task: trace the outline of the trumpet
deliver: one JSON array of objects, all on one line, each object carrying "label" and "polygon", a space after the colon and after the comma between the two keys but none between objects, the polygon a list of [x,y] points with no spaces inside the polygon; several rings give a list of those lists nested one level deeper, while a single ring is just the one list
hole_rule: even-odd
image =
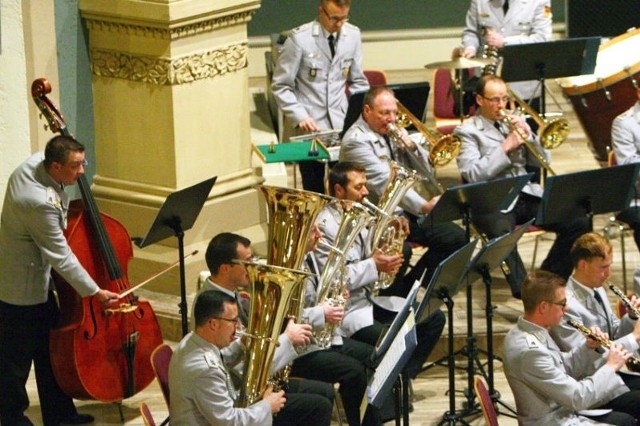
[{"label": "trumpet", "polygon": [[500,109],[500,114],[502,118],[502,121],[506,123],[511,131],[515,132],[523,144],[527,149],[536,159],[545,170],[551,175],[555,175],[555,173],[545,158],[531,142],[527,140],[525,136],[516,125],[512,119],[507,113],[504,109]]},{"label": "trumpet", "polygon": [[[573,320],[568,320],[567,323],[571,326],[575,328],[585,336],[597,342],[601,346],[608,349],[611,347],[612,341],[599,336],[594,333],[588,328],[581,323],[577,321]],[[631,356],[627,361],[627,365],[629,369],[636,371],[640,368],[640,358],[636,356]]]},{"label": "trumpet", "polygon": [[607,281],[608,286],[616,296],[618,296],[622,302],[623,302],[627,309],[627,311],[637,318],[640,318],[640,309],[638,309],[624,293],[620,288],[611,283]]}]

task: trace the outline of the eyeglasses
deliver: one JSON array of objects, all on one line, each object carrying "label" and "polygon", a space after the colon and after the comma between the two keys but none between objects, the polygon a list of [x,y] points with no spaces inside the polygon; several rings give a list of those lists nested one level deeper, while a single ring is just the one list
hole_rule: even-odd
[{"label": "eyeglasses", "polygon": [[507,96],[501,97],[496,97],[488,98],[484,96],[481,97],[491,103],[495,104],[499,104],[501,101],[505,103],[505,104],[510,102],[511,101],[511,97]]},{"label": "eyeglasses", "polygon": [[231,318],[216,317],[212,317],[213,319],[217,319],[225,321],[235,323],[233,324],[237,324],[241,321],[240,320],[238,317],[230,319]]},{"label": "eyeglasses", "polygon": [[69,162],[63,165],[69,167],[72,169],[77,169],[81,167],[85,167],[88,165],[88,161],[85,159],[81,161]]},{"label": "eyeglasses", "polygon": [[563,300],[558,302],[550,301],[546,301],[549,303],[553,305],[559,306],[563,308],[567,306],[567,299],[565,299]]},{"label": "eyeglasses", "polygon": [[324,7],[320,7],[330,21],[335,24],[337,24],[343,22],[347,22],[350,18],[350,14],[345,15],[347,16],[342,17],[334,16],[330,16],[326,9]]}]

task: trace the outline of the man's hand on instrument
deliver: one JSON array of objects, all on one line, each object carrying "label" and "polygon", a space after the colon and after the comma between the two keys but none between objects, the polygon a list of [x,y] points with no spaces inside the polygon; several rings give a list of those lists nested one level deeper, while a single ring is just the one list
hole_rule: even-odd
[{"label": "man's hand on instrument", "polygon": [[398,216],[398,220],[399,220],[402,231],[405,235],[409,235],[410,233],[409,221],[408,220],[405,216]]},{"label": "man's hand on instrument", "polygon": [[619,371],[625,364],[628,359],[633,355],[629,352],[620,345],[612,342],[610,346],[606,364],[613,368],[615,371]]},{"label": "man's hand on instrument", "polygon": [[276,392],[273,391],[273,386],[269,385],[266,389],[263,395],[263,400],[267,401],[270,405],[272,414],[278,413],[284,405],[286,401],[283,390]]},{"label": "man's hand on instrument", "polygon": [[295,323],[293,319],[289,319],[289,321],[285,329],[285,334],[288,338],[291,343],[294,347],[302,346],[306,346],[310,343],[310,339],[312,335],[312,328],[310,324],[299,324]]},{"label": "man's hand on instrument", "polygon": [[[598,338],[604,340],[608,340],[608,334],[604,332],[597,326],[593,326],[589,328],[592,334]],[[601,345],[599,341],[590,337],[587,337],[586,342],[587,347],[594,350],[598,349]]]},{"label": "man's hand on instrument", "polygon": [[376,269],[380,272],[384,272],[390,274],[395,274],[399,269],[403,262],[403,258],[402,254],[390,255],[384,254],[381,250],[376,250],[372,256],[376,265]]},{"label": "man's hand on instrument", "polygon": [[500,48],[504,47],[504,39],[502,35],[498,32],[493,29],[488,28],[486,32],[484,39],[486,44],[492,47]]},{"label": "man's hand on instrument", "polygon": [[93,295],[101,302],[105,304],[110,303],[112,303],[118,300],[119,296],[118,294],[105,289],[101,289],[96,293]]},{"label": "man's hand on instrument", "polygon": [[315,132],[319,131],[319,129],[315,121],[310,117],[308,117],[304,119],[299,123],[298,122],[298,127],[304,132]]},{"label": "man's hand on instrument", "polygon": [[325,322],[331,324],[339,324],[342,320],[344,316],[344,308],[339,306],[331,306],[327,304],[323,304]]},{"label": "man's hand on instrument", "polygon": [[420,211],[424,214],[429,214],[433,209],[440,198],[440,195],[438,195],[433,197],[429,200],[424,203]]}]

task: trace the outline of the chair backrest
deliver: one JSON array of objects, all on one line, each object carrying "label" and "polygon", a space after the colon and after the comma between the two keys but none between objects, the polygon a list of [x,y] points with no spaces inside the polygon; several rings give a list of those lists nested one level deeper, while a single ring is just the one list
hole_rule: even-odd
[{"label": "chair backrest", "polygon": [[363,71],[371,87],[378,86],[382,86],[387,84],[387,77],[385,72],[380,70],[365,70]]},{"label": "chair backrest", "polygon": [[148,406],[146,403],[142,402],[140,406],[140,412],[142,416],[145,426],[156,426],[155,422]]},{"label": "chair backrest", "polygon": [[170,404],[170,396],[168,375],[169,373],[169,365],[173,352],[172,348],[166,344],[161,344],[151,353],[151,363],[156,377],[160,385],[160,387],[168,408]]},{"label": "chair backrest", "polygon": [[[459,119],[459,115],[455,111],[455,106],[456,102],[459,102],[459,99],[455,99],[452,90],[453,80],[452,71],[446,68],[439,68],[435,70],[433,77],[434,114],[434,119]],[[469,109],[468,115],[475,115],[475,107],[473,104]],[[469,76],[472,77],[472,70],[470,70]]]},{"label": "chair backrest", "polygon": [[492,426],[498,426],[497,414],[492,400],[490,396],[485,383],[483,379],[479,376],[475,376],[474,381],[474,387],[475,393],[480,403],[485,421],[487,425]]}]

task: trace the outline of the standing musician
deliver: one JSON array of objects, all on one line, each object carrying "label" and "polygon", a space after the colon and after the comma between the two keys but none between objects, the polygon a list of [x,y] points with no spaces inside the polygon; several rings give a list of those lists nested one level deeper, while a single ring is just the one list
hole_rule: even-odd
[{"label": "standing musician", "polygon": [[[399,268],[402,262],[402,255],[387,255],[378,251],[372,252],[367,245],[369,231],[364,227],[346,254],[347,262],[348,287],[350,292],[349,304],[339,331],[341,336],[348,337],[376,346],[385,324],[391,323],[400,304],[386,302],[394,302],[389,298],[377,298],[372,296],[372,288],[378,277],[378,272],[392,273]],[[368,194],[367,185],[367,177],[363,168],[355,164],[347,162],[338,162],[329,173],[330,194],[339,199],[361,202]],[[445,316],[439,309],[422,322],[416,325],[417,340],[418,344],[406,366],[406,370],[410,378],[414,378],[420,373],[422,366],[437,343],[445,324]],[[322,210],[318,217],[319,226],[329,245],[334,243],[341,220],[340,213],[330,204]],[[328,252],[319,246],[315,252],[318,263],[321,270],[327,262]]]},{"label": "standing musician", "polygon": [[[609,401],[622,394],[629,393],[633,395],[633,404],[638,407],[640,400],[635,392],[627,392],[623,382],[616,373],[630,357],[631,353],[615,343],[611,344],[606,360],[595,350],[599,347],[599,342],[590,338],[566,352],[561,351],[549,334],[549,329],[558,325],[562,320],[567,307],[566,282],[560,276],[544,271],[537,271],[528,276],[522,287],[522,299],[524,307],[524,314],[506,336],[504,343],[504,366],[506,377],[515,399],[518,415],[518,423],[523,426],[534,425],[592,425],[597,424],[636,425],[635,419],[627,413],[613,411],[596,417],[581,415],[579,411],[599,407],[606,408]],[[606,337],[596,326],[589,331],[598,338]],[[599,359],[598,368],[594,371],[593,364]]]},{"label": "standing musician", "polygon": [[[398,112],[397,101],[392,90],[382,86],[371,88],[364,97],[362,113],[356,122],[348,129],[343,138],[340,153],[340,160],[354,163],[364,168],[366,175],[367,191],[376,204],[387,186],[390,176],[389,160],[393,160],[408,168],[412,168],[408,156],[413,155],[427,171],[434,172],[428,160],[429,155],[423,148],[407,140],[406,148],[401,148],[390,140],[388,134],[388,125],[395,123]],[[413,190],[409,190],[400,203],[409,224],[409,234],[406,240],[430,247],[427,252],[412,269],[405,280],[409,286],[420,277],[426,268],[427,273],[423,282],[424,286],[428,283],[438,264],[465,244],[465,233],[460,227],[451,223],[433,224],[427,220],[422,221],[421,226],[418,221],[431,211],[439,199],[439,195],[427,200]],[[407,131],[401,129],[405,136]]]},{"label": "standing musician", "polygon": [[[567,303],[565,319],[576,321],[588,327],[598,327],[606,333],[607,337],[629,351],[635,352],[639,349],[640,335],[640,322],[629,313],[625,314],[620,320],[612,311],[606,290],[603,285],[607,284],[613,259],[613,248],[606,238],[596,233],[587,233],[578,238],[571,249],[571,256],[574,266],[574,271],[567,284]],[[585,336],[565,321],[551,329],[551,334],[560,349],[566,351],[583,344]],[[609,402],[608,407],[640,418],[640,406],[632,403],[637,396],[627,392]],[[640,381],[636,375],[621,374],[626,390],[630,388],[640,395]],[[633,295],[630,300],[636,308],[640,308],[640,301]]]},{"label": "standing musician", "polygon": [[[273,415],[281,411],[285,403],[284,391],[274,392],[272,386],[268,387],[262,395],[262,399],[246,408],[234,408],[235,394],[231,378],[224,364],[220,351],[236,339],[235,331],[240,327],[237,300],[228,294],[216,291],[205,291],[199,295],[194,308],[196,329],[184,337],[172,355],[169,367],[170,407],[171,424],[188,426],[197,425],[238,424],[249,426],[273,425]],[[310,416],[309,421],[315,419]]]},{"label": "standing musician", "polygon": [[[640,163],[640,86],[636,90],[638,101],[629,109],[614,119],[612,126],[611,141],[617,164],[624,165],[629,164]],[[617,217],[618,220],[628,223],[634,231],[634,239],[639,250],[640,250],[640,179],[636,184],[636,194],[631,207],[620,212]],[[636,294],[640,294],[640,265],[636,270],[634,276],[634,289]]]},{"label": "standing musician", "polygon": [[63,233],[66,226],[69,196],[64,190],[65,186],[74,184],[84,172],[85,157],[84,146],[69,136],[56,136],[47,143],[44,153],[37,153],[20,165],[9,178],[0,224],[0,372],[0,423],[4,425],[33,425],[24,414],[29,405],[26,385],[32,362],[34,363],[43,424],[48,425],[93,423],[92,415],[78,413],[71,398],[63,393],[54,377],[50,362],[49,345],[49,330],[56,325],[58,314],[50,273],[52,268],[59,274],[83,297],[92,296],[104,303],[117,299],[117,294],[99,288],[71,251]]},{"label": "standing musician", "polygon": [[[462,47],[454,49],[453,55],[468,58],[487,54],[486,49],[501,49],[506,46],[550,41],[552,32],[552,17],[550,0],[471,0],[466,17],[466,24],[462,36]],[[540,83],[536,80],[513,83],[509,85],[516,95],[530,104],[534,110],[540,111]]]},{"label": "standing musician", "polygon": [[[362,70],[361,37],[359,28],[348,23],[351,0],[319,0],[318,18],[291,31],[283,47],[274,70],[272,87],[273,93],[279,107],[285,115],[284,137],[332,129],[342,130],[348,104],[346,86],[351,92],[368,90],[369,84]],[[324,194],[324,165],[314,161],[299,162],[304,189]]]},{"label": "standing musician", "polygon": [[[545,161],[549,162],[549,154],[540,146],[538,137],[534,135],[521,117],[512,116],[513,125],[509,126],[502,122],[502,115],[509,100],[507,96],[507,86],[501,78],[493,75],[480,77],[476,90],[476,101],[479,106],[475,116],[467,120],[455,129],[454,134],[461,139],[461,150],[457,160],[458,168],[463,179],[468,182],[478,182],[526,174],[525,165],[541,166],[540,159],[523,146],[524,137]],[[523,189],[515,202],[506,210],[472,217],[475,226],[489,238],[494,238],[513,231],[517,225],[527,222],[536,215],[543,192],[542,186],[535,183],[528,183]],[[546,226],[544,228],[557,233],[555,241],[542,265],[542,269],[555,273],[566,279],[571,274],[572,266],[569,251],[575,239],[589,230],[589,222],[585,217]],[[516,247],[506,259],[510,272],[506,277],[514,297],[520,298],[521,287],[526,275],[526,270]]]}]

